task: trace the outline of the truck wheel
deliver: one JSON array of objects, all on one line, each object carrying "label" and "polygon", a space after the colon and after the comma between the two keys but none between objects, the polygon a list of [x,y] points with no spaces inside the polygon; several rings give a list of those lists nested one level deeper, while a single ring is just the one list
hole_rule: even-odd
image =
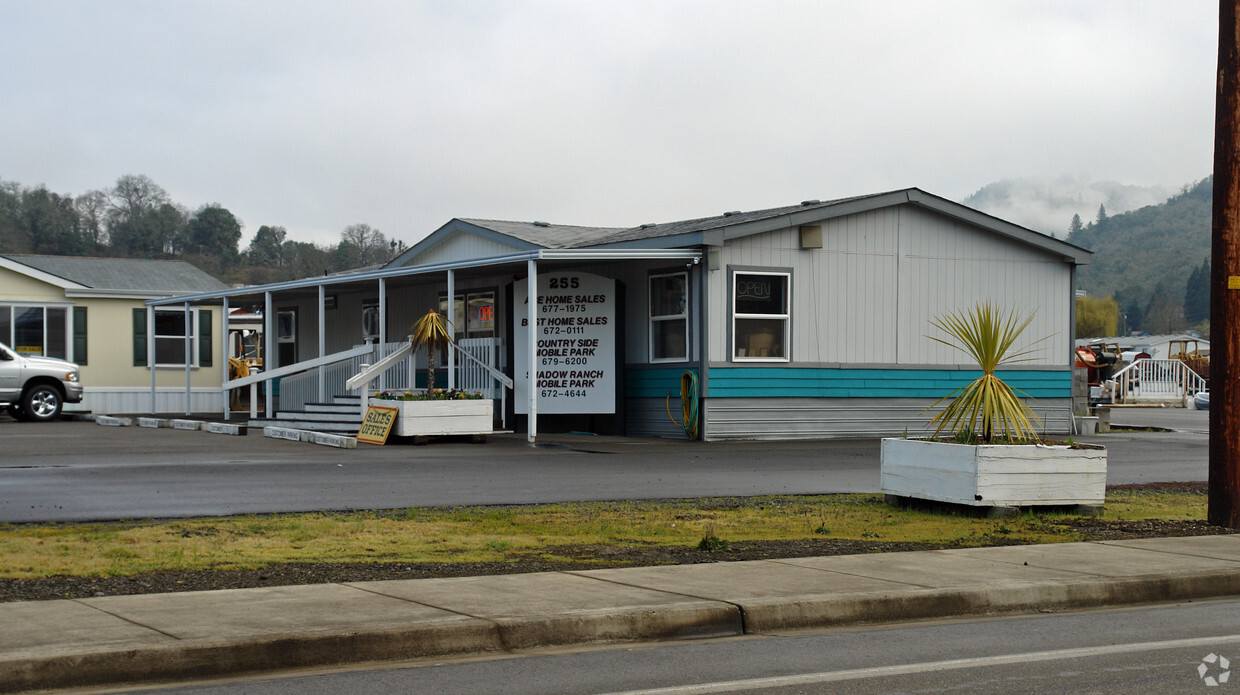
[{"label": "truck wheel", "polygon": [[46,385],[35,385],[27,390],[22,399],[21,408],[28,419],[35,421],[49,421],[54,419],[60,414],[63,403],[63,399],[60,393],[56,388]]}]

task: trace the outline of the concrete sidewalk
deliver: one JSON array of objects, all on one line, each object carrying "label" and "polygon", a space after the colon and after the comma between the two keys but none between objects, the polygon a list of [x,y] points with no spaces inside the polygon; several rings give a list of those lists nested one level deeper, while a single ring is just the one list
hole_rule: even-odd
[{"label": "concrete sidewalk", "polygon": [[0,692],[197,678],[292,668],[520,650],[579,644],[728,636],[779,630],[996,613],[1012,613],[1142,603],[1240,594],[1240,534],[1090,543],[1021,546],[445,579],[366,582],[0,604]]}]

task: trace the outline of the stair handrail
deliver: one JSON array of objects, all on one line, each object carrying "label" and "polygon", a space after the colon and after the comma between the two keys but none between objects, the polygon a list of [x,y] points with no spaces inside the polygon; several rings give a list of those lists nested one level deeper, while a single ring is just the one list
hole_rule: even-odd
[{"label": "stair handrail", "polygon": [[454,342],[450,344],[457,352],[482,368],[509,390],[514,388],[514,381],[504,373],[483,362],[473,355],[463,349]]},{"label": "stair handrail", "polygon": [[317,367],[342,361],[371,352],[371,346],[363,346],[277,368],[272,370],[253,373],[248,376],[224,382],[223,388],[230,389],[244,386],[254,383],[258,383],[285,376]]},{"label": "stair handrail", "polygon": [[1143,358],[1134,361],[1112,375],[1119,402],[1125,401],[1130,389],[1130,383],[1134,374],[1143,378],[1149,377],[1141,372],[1149,372],[1152,368],[1160,366],[1170,369],[1167,373],[1173,378],[1158,380],[1164,383],[1175,383],[1179,388],[1181,401],[1186,403],[1189,394],[1207,390],[1207,382],[1202,377],[1180,360]]},{"label": "stair handrail", "polygon": [[412,351],[410,341],[405,341],[403,345],[382,359],[367,367],[357,374],[346,381],[345,386],[346,390],[358,390],[366,386],[396,364],[410,355]]}]

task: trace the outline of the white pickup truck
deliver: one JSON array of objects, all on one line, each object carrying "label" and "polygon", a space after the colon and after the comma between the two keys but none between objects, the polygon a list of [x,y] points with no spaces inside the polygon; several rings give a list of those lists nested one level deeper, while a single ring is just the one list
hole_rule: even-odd
[{"label": "white pickup truck", "polygon": [[0,342],[0,406],[7,406],[8,412],[19,419],[39,421],[52,420],[60,414],[64,403],[76,403],[82,400],[83,389],[80,381],[78,365],[60,359],[37,356],[23,356]]}]

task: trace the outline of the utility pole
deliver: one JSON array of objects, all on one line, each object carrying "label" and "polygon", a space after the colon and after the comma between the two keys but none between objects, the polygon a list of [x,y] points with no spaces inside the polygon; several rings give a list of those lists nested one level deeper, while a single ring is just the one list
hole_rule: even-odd
[{"label": "utility pole", "polygon": [[1211,524],[1240,529],[1240,389],[1235,386],[1240,373],[1236,366],[1240,353],[1240,331],[1237,326],[1240,315],[1240,153],[1236,150],[1240,141],[1240,56],[1238,46],[1237,0],[1220,0],[1220,7],[1213,192],[1211,287],[1211,389],[1208,505],[1208,519]]}]

